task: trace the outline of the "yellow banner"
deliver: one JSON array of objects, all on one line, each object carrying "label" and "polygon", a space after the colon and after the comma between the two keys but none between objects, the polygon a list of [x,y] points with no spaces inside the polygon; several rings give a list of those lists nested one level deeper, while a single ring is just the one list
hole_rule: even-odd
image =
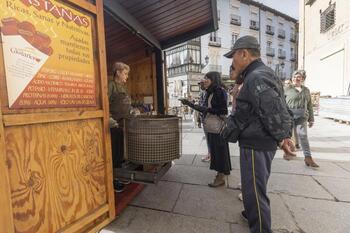
[{"label": "yellow banner", "polygon": [[1,30],[9,103],[9,108],[34,108],[59,107],[96,106],[95,82],[95,75],[93,55],[92,26],[92,17],[71,7],[53,0],[1,0]]}]

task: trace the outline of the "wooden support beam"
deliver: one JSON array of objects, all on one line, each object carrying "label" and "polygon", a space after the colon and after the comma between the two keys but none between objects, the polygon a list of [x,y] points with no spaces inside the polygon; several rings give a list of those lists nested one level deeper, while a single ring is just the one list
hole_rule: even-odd
[{"label": "wooden support beam", "polygon": [[36,113],[22,114],[18,115],[16,114],[12,114],[4,115],[3,118],[3,122],[6,127],[10,126],[14,126],[34,124],[65,121],[75,120],[79,120],[97,118],[102,118],[103,116],[103,111],[101,110],[96,110],[94,111],[84,111],[66,112],[62,112]]},{"label": "wooden support beam", "polygon": [[111,145],[111,141],[109,125],[109,103],[108,96],[107,92],[108,88],[106,56],[106,49],[104,23],[104,15],[103,17],[104,6],[101,1],[96,2],[97,10],[97,21],[98,23],[97,28],[99,51],[98,55],[100,64],[101,90],[102,101],[103,109],[103,116],[104,114],[103,123],[104,147],[104,152],[106,160],[106,166],[105,170],[106,172],[105,177],[106,175],[107,196],[109,208],[109,220],[112,221],[115,217],[115,201],[113,182],[113,166]]}]

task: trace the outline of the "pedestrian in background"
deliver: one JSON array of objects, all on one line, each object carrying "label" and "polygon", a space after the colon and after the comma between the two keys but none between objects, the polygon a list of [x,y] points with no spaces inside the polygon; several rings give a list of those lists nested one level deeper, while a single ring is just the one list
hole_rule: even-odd
[{"label": "pedestrian in background", "polygon": [[[221,82],[221,77],[219,72],[208,72],[204,78],[204,87],[206,90],[206,96],[204,106],[195,105],[188,100],[184,99],[180,100],[183,104],[203,113],[204,119],[207,113],[214,114],[220,116],[227,115],[228,111],[227,106],[227,94]],[[210,169],[218,172],[213,182],[209,183],[209,187],[217,187],[225,185],[225,176],[229,175],[232,169],[231,165],[229,147],[227,142],[222,138],[220,134],[211,133],[207,132],[207,138],[210,150],[211,157],[210,164]]]},{"label": "pedestrian in background", "polygon": [[232,73],[231,77],[238,83],[244,83],[236,99],[236,111],[234,115],[230,115],[225,125],[222,130],[221,135],[227,140],[234,143],[238,140],[240,148],[240,165],[242,189],[244,209],[241,215],[248,220],[251,233],[271,233],[271,220],[270,201],[267,195],[267,185],[271,169],[271,164],[277,149],[278,144],[287,154],[292,153],[293,143],[290,138],[292,125],[292,120],[285,101],[282,82],[275,76],[274,72],[261,61],[260,56],[260,47],[256,38],[252,36],[245,36],[238,39],[229,53],[225,54],[226,57],[232,59]]},{"label": "pedestrian in background", "polygon": [[[306,76],[305,72],[301,70],[298,70],[293,73],[292,84],[285,87],[285,92],[287,105],[293,113],[294,124],[294,128],[296,133],[296,137],[299,142],[295,142],[296,144],[300,144],[303,151],[305,164],[306,166],[315,167],[319,167],[319,165],[315,163],[312,157],[307,133],[307,127],[311,128],[314,124],[314,119],[313,108],[311,99],[311,95],[309,89],[305,86],[303,84],[305,80]],[[288,160],[292,157],[284,155],[284,159]]]},{"label": "pedestrian in background", "polygon": [[[206,91],[204,83],[204,79],[198,83],[198,84],[200,88],[199,101],[199,106],[205,106],[206,95]],[[204,128],[203,128],[205,140],[207,145],[208,152],[206,156],[202,157],[201,160],[203,162],[210,162],[211,155],[210,154],[210,149],[209,144],[207,138],[207,134],[204,130]],[[199,112],[200,119],[201,125],[203,123],[204,117],[203,113]]]}]

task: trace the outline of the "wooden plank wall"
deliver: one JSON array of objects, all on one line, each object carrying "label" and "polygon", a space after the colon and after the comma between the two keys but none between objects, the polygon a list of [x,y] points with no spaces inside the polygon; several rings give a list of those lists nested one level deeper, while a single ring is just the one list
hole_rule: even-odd
[{"label": "wooden plank wall", "polygon": [[14,222],[17,232],[54,232],[70,224],[103,205],[107,202],[105,174],[105,160],[103,152],[101,119],[88,120],[67,121],[45,124],[38,124],[7,127],[5,131],[6,153],[6,159],[10,180],[11,194]]},{"label": "wooden plank wall", "polygon": [[96,51],[94,58],[95,62],[97,106],[86,108],[58,108],[13,110],[8,108],[7,92],[4,67],[4,59],[0,48],[0,186],[2,190],[0,198],[0,232],[87,232],[93,229],[97,231],[115,218],[115,208],[110,138],[108,124],[109,114],[107,93],[107,74],[105,49],[103,11],[103,1],[97,1],[95,6],[83,0],[66,0],[70,3],[91,13],[95,19],[93,32]]},{"label": "wooden plank wall", "polygon": [[[146,49],[143,49],[128,56],[120,58],[116,58],[110,57],[110,60],[108,61],[109,67],[112,67],[113,62],[118,61],[124,62],[130,66],[130,71],[128,80],[126,84],[129,93],[131,97],[132,101],[143,101],[144,96],[153,96],[153,105],[156,109],[157,105],[157,101],[156,76],[155,61],[154,56],[152,52]],[[109,74],[109,80],[112,80],[111,69]],[[107,47],[108,50],[108,44]]]}]

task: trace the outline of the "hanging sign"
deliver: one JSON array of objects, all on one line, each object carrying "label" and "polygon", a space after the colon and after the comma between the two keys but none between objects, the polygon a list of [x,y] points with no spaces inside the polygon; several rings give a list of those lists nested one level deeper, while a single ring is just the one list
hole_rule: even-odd
[{"label": "hanging sign", "polygon": [[0,2],[1,18],[1,36],[4,59],[9,108],[24,108],[71,107],[88,106],[96,106],[95,75],[93,55],[92,30],[92,21],[91,17],[65,4],[52,0],[5,0]]}]

